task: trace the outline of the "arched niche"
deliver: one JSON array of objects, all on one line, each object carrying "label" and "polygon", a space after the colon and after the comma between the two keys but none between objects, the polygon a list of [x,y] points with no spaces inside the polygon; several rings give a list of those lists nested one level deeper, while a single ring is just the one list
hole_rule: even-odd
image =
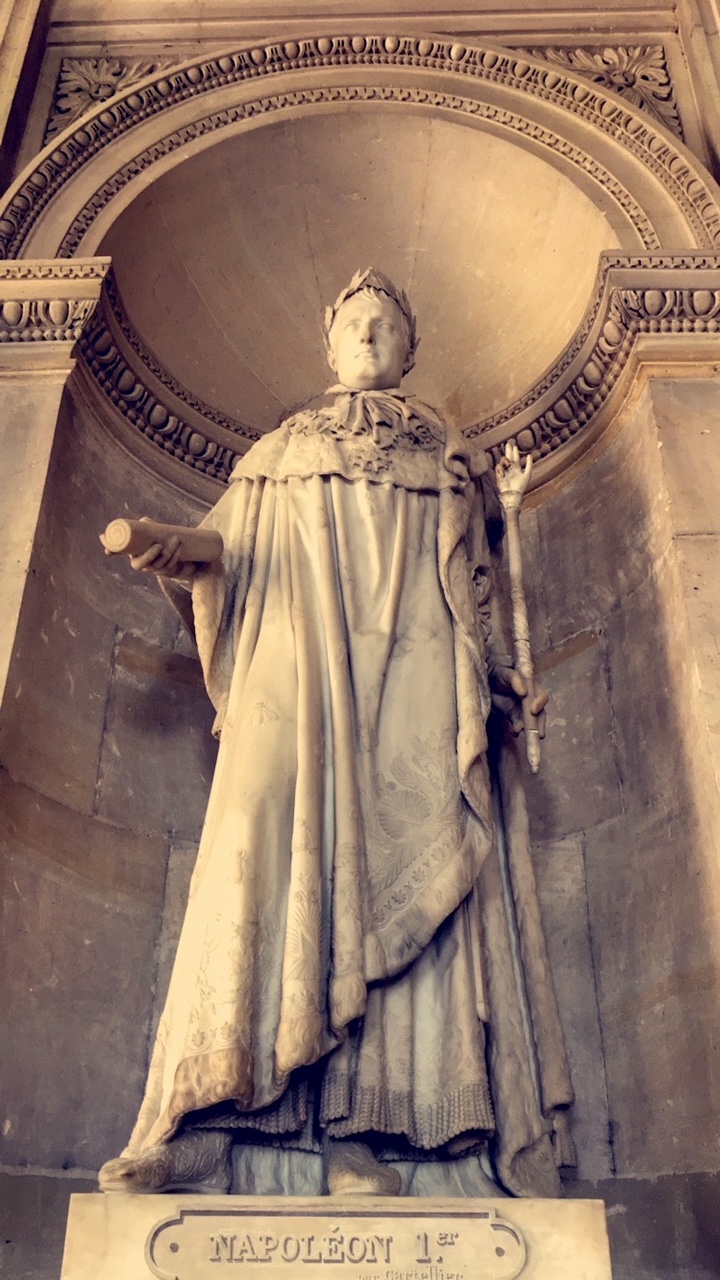
[{"label": "arched niche", "polygon": [[720,239],[720,212],[715,184],[678,140],[615,94],[549,64],[503,49],[445,38],[386,35],[297,38],[227,51],[156,74],[94,110],[54,141],[19,180],[0,209],[0,244],[7,255],[36,258],[113,254],[116,274],[85,343],[86,362],[105,394],[105,412],[132,425],[141,454],[197,493],[210,494],[206,478],[225,480],[235,455],[326,378],[316,330],[322,307],[360,262],[374,261],[413,293],[425,338],[413,387],[470,434],[494,445],[514,434],[539,463],[538,481],[558,473],[614,413],[607,403],[640,333],[714,333],[720,297],[644,299],[648,278],[629,279],[625,287],[643,296],[634,311],[623,304],[612,270],[711,269]]},{"label": "arched niche", "polygon": [[[16,1129],[37,1164],[53,1165],[109,1155],[130,1123],[144,1073],[136,1023],[149,1020],[148,975],[162,909],[165,867],[187,858],[209,768],[204,740],[168,709],[202,697],[193,663],[148,587],[93,557],[104,520],[141,501],[167,517],[194,518],[219,491],[233,456],[271,423],[275,405],[301,397],[306,355],[310,392],[325,373],[309,326],[358,262],[357,249],[383,248],[381,265],[409,289],[426,318],[417,389],[438,401],[475,437],[495,448],[511,434],[538,457],[538,477],[569,482],[558,496],[549,483],[529,524],[538,648],[559,706],[534,811],[546,815],[544,858],[581,848],[574,870],[590,869],[596,952],[573,953],[578,973],[596,965],[606,1025],[617,1024],[615,1001],[625,973],[671,971],[686,932],[696,940],[688,971],[712,976],[718,957],[692,881],[670,928],[656,931],[679,852],[716,892],[708,854],[713,847],[692,788],[709,785],[690,755],[706,729],[697,702],[683,722],[694,641],[675,621],[683,602],[654,418],[640,392],[648,368],[711,363],[717,357],[720,275],[718,190],[680,143],[615,96],[566,73],[506,51],[444,39],[388,36],[297,39],[186,62],[103,104],[51,144],[10,192],[0,213],[4,252],[21,264],[113,252],[117,279],[82,340],[84,361],[63,411],[21,624],[15,700],[2,726],[30,892],[50,846],[72,893],[42,905],[68,984],[86,992],[83,1025],[110,1002],[117,1024],[112,1056],[98,1031],[92,1045],[93,1080],[81,1081],[71,1098],[50,1065],[41,1082],[23,1068],[18,1077],[25,1118],[40,1095],[50,1099],[44,1131]],[[623,1148],[624,1173],[664,1173],[662,1096],[651,1079],[660,1036],[643,1030],[622,1067],[647,1083],[638,1115],[653,1141]],[[657,874],[648,895],[633,902],[635,933],[611,898],[604,860],[610,822],[614,868],[625,871],[625,849],[642,840]],[[579,829],[569,793],[580,725],[584,763],[598,768]],[[105,921],[105,954],[90,983],[77,948],[77,926]],[[583,1061],[578,1074],[585,1119],[599,1142],[603,1084]],[[16,1011],[66,1025],[69,1057],[79,1028],[43,993]],[[618,774],[614,741],[620,735],[629,774],[636,734],[644,752],[633,796]],[[360,188],[393,194],[357,240]],[[634,1098],[615,1069],[611,1120],[632,1119]],[[709,1167],[695,1110],[683,1168]],[[259,407],[250,416],[231,390],[234,354]],[[652,633],[653,698],[643,696],[643,632]],[[706,1098],[711,1063],[698,1039],[697,1097]],[[654,787],[654,735],[663,734],[664,795]],[[538,227],[564,210],[570,231],[541,238]],[[303,232],[286,244],[281,197],[300,202],[288,225]],[[222,200],[240,199],[253,183],[235,222],[224,226]],[[489,385],[470,357],[474,341],[494,371]],[[398,227],[417,205],[411,249]],[[323,195],[333,188],[332,222],[323,233]],[[612,705],[623,674],[635,700]],[[130,935],[140,965],[124,964],[123,946]],[[616,538],[596,539],[588,511]],[[535,212],[521,251],[517,247],[529,206]],[[629,440],[643,484],[626,467]],[[278,170],[294,152],[295,182]],[[598,597],[592,611],[579,563]],[[598,442],[586,453],[577,486],[580,444]],[[65,732],[47,730],[63,708]],[[233,227],[243,240],[232,259]],[[109,1118],[107,1097],[123,1099]],[[671,781],[682,771],[676,806]],[[655,586],[660,561],[669,579]]]}]

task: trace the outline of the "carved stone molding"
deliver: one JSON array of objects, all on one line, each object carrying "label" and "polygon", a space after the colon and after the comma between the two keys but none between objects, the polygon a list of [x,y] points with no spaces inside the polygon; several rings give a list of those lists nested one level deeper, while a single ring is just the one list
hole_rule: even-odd
[{"label": "carved stone molding", "polygon": [[[17,257],[43,210],[103,147],[160,113],[230,86],[257,84],[257,97],[211,113],[155,140],[96,190],[65,234],[59,256],[71,256],[99,213],[126,184],[157,161],[215,131],[266,115],[331,103],[394,102],[439,109],[486,121],[491,128],[521,135],[526,145],[547,149],[603,186],[635,227],[641,244],[649,251],[662,247],[658,231],[617,176],[581,147],[533,118],[532,100],[554,106],[609,138],[656,178],[689,225],[699,248],[720,247],[720,208],[701,171],[644,117],[602,87],[546,62],[535,63],[514,52],[431,37],[342,35],[273,43],[195,62],[136,86],[84,118],[40,159],[32,173],[20,180],[0,212],[0,254]],[[382,68],[383,83],[358,85],[316,82],[324,68],[366,68],[370,77]],[[528,98],[528,117],[477,97],[483,84],[493,88],[488,98],[496,98],[497,88]],[[405,72],[415,70],[444,77],[448,87],[442,91],[413,82]],[[298,74],[307,74],[314,84],[305,89],[296,89]],[[387,69],[398,70],[398,83],[387,83]],[[474,96],[454,91],[464,83]],[[292,87],[282,85],[285,73],[291,75]],[[269,94],[260,86],[277,85]]]},{"label": "carved stone molding", "polygon": [[[58,282],[79,281],[83,280],[103,282],[110,270],[110,258],[103,258],[60,260],[6,260],[0,266],[0,282],[47,280]],[[7,285],[0,283],[0,289],[6,293]]]},{"label": "carved stone molding", "polygon": [[529,56],[542,59],[572,71],[618,94],[633,106],[646,112],[682,140],[683,133],[663,45],[597,46],[593,45],[573,48],[564,46],[542,46],[526,49]]},{"label": "carved stone molding", "polygon": [[101,306],[80,338],[79,350],[86,366],[99,388],[131,427],[160,451],[195,471],[217,481],[227,481],[239,454],[213,437],[212,424],[208,421],[208,430],[203,432],[180,416],[153,391],[143,376],[143,370],[135,368],[118,345],[110,328],[104,311]]},{"label": "carved stone molding", "polygon": [[503,441],[514,436],[522,452],[541,462],[583,431],[587,434],[611,398],[638,340],[645,335],[662,335],[672,341],[692,335],[718,335],[716,358],[720,353],[720,256],[630,257],[604,256],[594,300],[582,327],[553,369],[524,396],[497,415],[466,429],[467,436],[481,439],[496,461],[500,458]]},{"label": "carved stone molding", "polygon": [[[498,461],[506,439],[515,438],[523,454],[530,454],[540,464],[583,433],[589,436],[600,415],[606,410],[637,343],[643,335],[662,335],[677,347],[688,335],[717,335],[716,358],[720,357],[720,255],[622,257],[608,253],[603,258],[594,296],[582,326],[553,368],[525,395],[499,413],[465,429],[466,436],[479,440]],[[203,425],[185,418],[148,383],[147,371],[133,363],[119,344],[106,308],[100,307],[83,332],[78,345],[88,370],[101,390],[130,426],[164,454],[214,481],[226,481],[242,448],[234,449],[227,438],[226,418],[221,424],[208,417]],[[262,434],[239,424],[244,445]],[[201,402],[189,398],[195,416]],[[167,386],[178,399],[178,383]]]},{"label": "carved stone molding", "polygon": [[104,278],[109,268],[109,258],[68,262],[34,261],[0,263],[0,344],[73,343],[77,341],[96,305]]},{"label": "carved stone molding", "polygon": [[217,426],[240,437],[249,443],[253,443],[260,438],[262,433],[248,424],[224,414],[215,407],[202,400],[177,380],[153,354],[139,336],[127,316],[114,274],[111,269],[106,279],[96,324],[103,324],[110,332],[117,331],[138,358],[141,369],[135,361],[133,366],[141,377],[146,370],[173,396],[196,414]]},{"label": "carved stone molding", "polygon": [[168,68],[174,64],[172,59],[145,60],[136,58],[115,56],[109,57],[62,58],[54,93],[52,106],[45,131],[44,144],[73,124],[99,103],[105,101],[155,72]]},{"label": "carved stone molding", "polygon": [[[117,171],[93,196],[73,222],[60,246],[60,254],[69,256],[75,251],[103,208],[134,178],[143,172],[159,159],[211,132],[269,112],[289,110],[310,105],[369,102],[405,103],[413,102],[485,120],[494,125],[525,137],[563,157],[596,181],[618,204],[634,227],[644,247],[650,251],[660,247],[660,241],[649,219],[629,192],[597,159],[552,131],[508,110],[450,93],[381,86],[335,86],[286,93],[233,107],[203,118],[163,138]],[[720,212],[715,233],[720,245]],[[0,220],[0,249],[2,245],[3,222]]]}]

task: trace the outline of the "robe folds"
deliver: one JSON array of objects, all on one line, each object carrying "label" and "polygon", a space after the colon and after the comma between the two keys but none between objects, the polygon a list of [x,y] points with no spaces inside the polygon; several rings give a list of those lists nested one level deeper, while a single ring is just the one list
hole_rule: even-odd
[{"label": "robe folds", "polygon": [[506,836],[496,839],[486,728],[490,707],[486,654],[491,566],[483,504],[488,466],[428,408],[401,392],[350,392],[339,386],[256,444],[238,464],[227,491],[203,523],[224,536],[224,560],[197,572],[192,594],[195,634],[220,738],[220,750],[185,919],[142,1108],[127,1154],[170,1139],[182,1124],[223,1125],[251,1139],[316,1152],[323,1133],[338,1138],[367,1135],[384,1158],[448,1158],[490,1139],[499,1178],[515,1194],[557,1195],[563,1109],[572,1098],[539,920],[517,765],[510,754],[500,769]]}]

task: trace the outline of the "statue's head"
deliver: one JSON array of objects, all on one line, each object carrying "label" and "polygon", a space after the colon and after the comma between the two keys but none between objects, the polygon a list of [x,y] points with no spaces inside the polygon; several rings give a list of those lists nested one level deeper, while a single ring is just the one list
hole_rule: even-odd
[{"label": "statue's head", "polygon": [[414,366],[417,343],[415,319],[406,294],[394,286],[387,276],[373,268],[357,273],[333,305],[327,308],[325,316],[326,343],[329,363],[343,385],[357,390],[382,389],[398,386],[403,375]]}]

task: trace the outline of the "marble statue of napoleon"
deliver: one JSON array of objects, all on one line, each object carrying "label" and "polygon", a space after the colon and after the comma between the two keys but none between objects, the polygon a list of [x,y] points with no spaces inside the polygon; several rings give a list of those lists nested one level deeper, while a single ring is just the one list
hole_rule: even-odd
[{"label": "marble statue of napoleon", "polygon": [[206,567],[180,563],[174,541],[134,559],[134,567],[158,573],[168,594],[193,600],[194,629],[221,746],[180,943],[139,1116],[127,1151],[100,1171],[104,1190],[413,1194],[559,1195],[558,1165],[570,1159],[564,1112],[572,1097],[538,914],[520,782],[511,768],[504,778],[505,839],[496,841],[486,731],[493,693],[518,698],[526,692],[492,623],[492,565],[503,533],[494,479],[486,457],[400,386],[416,352],[415,320],[406,296],[378,271],[359,272],[326,314],[327,347],[337,383],[257,443],[237,464],[226,492],[203,523],[224,537],[224,559]]}]

